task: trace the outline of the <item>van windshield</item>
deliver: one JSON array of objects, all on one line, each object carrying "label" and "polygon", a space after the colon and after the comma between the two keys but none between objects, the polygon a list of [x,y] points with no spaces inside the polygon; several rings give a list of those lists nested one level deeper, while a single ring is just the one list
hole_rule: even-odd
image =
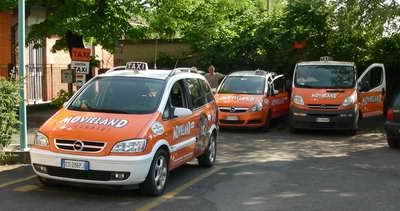
[{"label": "van windshield", "polygon": [[295,86],[301,88],[355,88],[355,70],[353,66],[337,65],[300,65],[296,67],[295,80]]},{"label": "van windshield", "polygon": [[68,109],[73,110],[89,112],[119,113],[128,114],[146,114],[155,112],[160,102],[165,82],[162,80],[157,79],[122,77],[99,77],[88,84],[84,90],[76,97],[68,108]]},{"label": "van windshield", "polygon": [[223,94],[243,94],[262,95],[264,92],[265,83],[265,79],[264,77],[252,76],[228,76],[224,81],[218,93]]}]

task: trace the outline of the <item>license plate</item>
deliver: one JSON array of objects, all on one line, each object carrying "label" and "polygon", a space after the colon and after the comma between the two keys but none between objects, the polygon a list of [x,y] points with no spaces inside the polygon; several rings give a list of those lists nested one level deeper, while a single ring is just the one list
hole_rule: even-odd
[{"label": "license plate", "polygon": [[61,160],[61,168],[71,169],[80,170],[89,170],[89,162],[85,161],[69,160]]},{"label": "license plate", "polygon": [[330,119],[328,118],[317,118],[316,121],[317,122],[325,123],[330,122]]},{"label": "license plate", "polygon": [[227,116],[226,115],[225,120],[238,120],[240,119],[236,116]]}]

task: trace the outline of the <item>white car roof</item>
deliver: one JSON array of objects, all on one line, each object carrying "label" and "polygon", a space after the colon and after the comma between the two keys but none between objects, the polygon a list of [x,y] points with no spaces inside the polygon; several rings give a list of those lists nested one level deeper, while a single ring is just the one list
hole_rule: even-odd
[{"label": "white car roof", "polygon": [[106,74],[99,75],[99,77],[134,77],[147,78],[165,80],[172,77],[187,78],[200,78],[205,79],[202,75],[194,73],[186,72],[177,72],[171,76],[172,70],[159,70],[149,69],[145,71],[138,71],[136,72],[132,70],[121,70],[110,72],[104,73]]},{"label": "white car roof", "polygon": [[265,74],[256,74],[256,70],[248,70],[246,71],[237,71],[230,74],[227,76],[251,76],[266,77],[270,77],[268,76],[273,75],[276,73],[260,70],[261,71],[265,72]]},{"label": "white car roof", "polygon": [[354,63],[352,62],[336,61],[310,61],[306,62],[301,62],[296,65],[337,65],[350,66],[354,66]]}]

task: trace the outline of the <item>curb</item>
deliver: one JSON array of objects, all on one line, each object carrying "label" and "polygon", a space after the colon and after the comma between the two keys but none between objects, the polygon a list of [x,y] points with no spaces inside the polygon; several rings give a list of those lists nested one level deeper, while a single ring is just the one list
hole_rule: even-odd
[{"label": "curb", "polygon": [[19,144],[11,144],[6,148],[0,151],[0,152],[4,152],[5,154],[9,155],[9,159],[5,160],[3,164],[1,161],[0,162],[0,166],[1,164],[5,165],[10,164],[30,164],[30,154],[29,149],[23,150],[20,149]]}]

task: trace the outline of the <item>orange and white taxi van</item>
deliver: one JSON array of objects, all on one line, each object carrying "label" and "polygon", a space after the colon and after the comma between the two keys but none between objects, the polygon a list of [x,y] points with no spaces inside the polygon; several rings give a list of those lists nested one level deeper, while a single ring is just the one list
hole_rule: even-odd
[{"label": "orange and white taxi van", "polygon": [[355,63],[334,61],[329,57],[321,57],[321,61],[302,62],[297,64],[295,68],[292,86],[292,94],[290,108],[290,127],[293,129],[336,129],[347,130],[354,134],[358,128],[359,119],[383,114],[385,92],[386,86],[385,69],[383,64],[371,64],[357,79],[357,72]]},{"label": "orange and white taxi van", "polygon": [[218,88],[215,97],[219,109],[218,118],[220,126],[239,127],[245,127],[262,128],[266,130],[270,127],[271,121],[273,118],[277,118],[283,115],[287,114],[289,105],[289,96],[284,75],[278,75],[272,72],[268,72],[261,70],[254,71],[240,71],[232,73],[225,77]]},{"label": "orange and white taxi van", "polygon": [[53,116],[41,126],[37,133],[30,153],[32,166],[40,181],[45,185],[58,181],[119,186],[132,186],[137,184],[144,193],[151,195],[159,195],[163,193],[168,177],[168,172],[196,158],[201,166],[210,167],[215,163],[218,132],[217,115],[217,107],[210,86],[203,76],[195,73],[178,71],[149,70],[139,63],[129,63],[126,70],[120,70],[99,75],[88,82]]}]

